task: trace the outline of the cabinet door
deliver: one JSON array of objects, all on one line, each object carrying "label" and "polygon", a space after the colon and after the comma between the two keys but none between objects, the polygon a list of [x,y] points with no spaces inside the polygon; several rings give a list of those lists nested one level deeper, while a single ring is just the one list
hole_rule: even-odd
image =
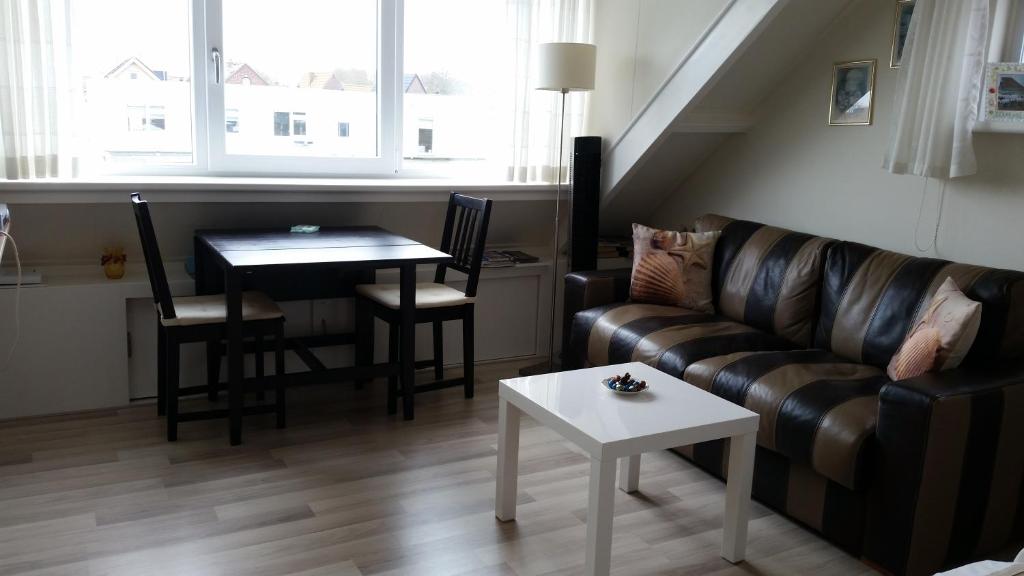
[{"label": "cabinet door", "polygon": [[[539,276],[516,276],[497,278],[481,278],[478,286],[475,309],[475,353],[477,361],[499,360],[533,355],[537,353],[537,327]],[[445,330],[446,362],[462,363],[462,329],[460,321],[446,323]],[[465,288],[465,282],[457,281],[449,284],[461,290]]]},{"label": "cabinet door", "polygon": [[[155,398],[157,394],[157,318],[151,298],[127,300],[127,316],[129,339],[129,386],[131,399]],[[181,345],[181,387],[206,384],[205,356],[205,344],[200,343]],[[310,301],[305,301],[278,303],[286,315],[286,335],[291,336],[309,334]],[[298,369],[303,363],[290,351],[286,357],[286,365],[290,371]],[[254,362],[252,354],[245,359],[245,370],[248,375],[254,374]],[[273,353],[266,353],[265,362],[268,372],[273,370]],[[226,379],[226,363],[221,361],[221,380]]]},{"label": "cabinet door", "polygon": [[[128,350],[129,395],[132,400],[155,398],[157,394],[157,341],[157,315],[151,298],[127,299],[127,318],[129,345]],[[205,384],[205,344],[187,344],[181,346],[180,386],[189,386]]]},{"label": "cabinet door", "polygon": [[[10,364],[0,375],[0,419],[41,414],[51,414],[124,405],[128,399],[128,380],[125,362],[126,340],[124,299],[113,298],[107,285],[97,284],[78,287],[44,286],[22,288],[20,296],[20,335]],[[0,289],[0,354],[5,355],[14,341],[13,323],[8,321],[14,309],[14,290]]]}]

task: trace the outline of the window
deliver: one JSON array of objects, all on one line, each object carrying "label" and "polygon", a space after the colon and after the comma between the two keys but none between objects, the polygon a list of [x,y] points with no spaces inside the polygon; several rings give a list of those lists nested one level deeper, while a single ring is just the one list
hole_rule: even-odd
[{"label": "window", "polygon": [[[191,170],[195,159],[193,120],[192,2],[188,0],[155,0],[144,2],[132,0],[76,0],[69,3],[70,60],[73,134],[71,139],[83,171],[113,172],[138,169],[139,164],[179,165]],[[158,26],[138,25],[144,22],[159,22]]]},{"label": "window", "polygon": [[166,128],[164,106],[151,106],[147,108],[147,129],[152,130],[163,130]]},{"label": "window", "polygon": [[[273,132],[224,133],[223,153],[215,145],[213,160],[233,170],[274,167],[289,171],[316,172],[394,172],[394,130],[384,124],[394,117],[394,99],[385,97],[388,92],[394,93],[396,61],[385,46],[392,44],[396,27],[395,0],[292,0],[287,3],[287,22],[301,22],[301,26],[282,25],[282,2],[271,0],[218,0],[222,8],[222,32],[225,82],[211,93],[211,117],[231,108],[252,117],[274,117]],[[339,110],[349,117],[358,137],[332,137],[337,130],[336,120]],[[344,33],[339,33],[339,23],[344,23]],[[212,135],[211,143],[223,136]]]},{"label": "window", "polygon": [[[72,55],[76,156],[96,172],[234,173],[382,174],[443,169],[452,176],[507,165],[505,155],[515,123],[511,121],[511,44],[494,40],[508,32],[506,0],[252,0],[77,0],[69,2]],[[139,26],[138,22],[159,22],[159,26]]]},{"label": "window", "polygon": [[1011,11],[1011,22],[1010,26],[1011,33],[1007,43],[1008,60],[1024,63],[1024,1],[1020,0],[1015,1]]},{"label": "window", "polygon": [[306,135],[306,124],[305,113],[299,112],[295,112],[293,115],[293,133],[297,136],[302,135],[302,136]]},{"label": "window", "polygon": [[506,3],[489,0],[405,0],[403,103],[403,118],[412,119],[403,130],[403,168],[412,171],[436,171],[440,165],[448,174],[486,177],[503,168],[505,149],[498,144],[508,142],[511,136],[509,80],[514,68],[501,42],[495,42],[494,37],[503,33],[507,22]]},{"label": "window", "polygon": [[419,152],[427,154],[431,153],[433,149],[433,128],[420,128],[418,132],[418,144]]},{"label": "window", "polygon": [[1024,0],[997,0],[993,17],[993,26],[990,44],[990,60],[995,62],[1024,63]]},{"label": "window", "polygon": [[127,106],[128,132],[139,132],[145,130],[145,106]]},{"label": "window", "polygon": [[290,114],[287,112],[274,112],[274,136],[290,136]]},{"label": "window", "polygon": [[138,132],[150,130],[163,130],[166,128],[164,106],[129,105],[127,108],[127,124],[129,132]]},{"label": "window", "polygon": [[225,128],[227,133],[239,133],[239,114],[237,109],[226,109]]}]

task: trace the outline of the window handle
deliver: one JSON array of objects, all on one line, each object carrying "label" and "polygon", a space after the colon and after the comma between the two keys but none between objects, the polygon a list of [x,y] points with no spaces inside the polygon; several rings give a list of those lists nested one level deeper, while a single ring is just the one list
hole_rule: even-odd
[{"label": "window handle", "polygon": [[219,85],[221,84],[222,66],[222,58],[220,50],[214,46],[211,51],[211,55],[214,65],[215,80],[215,84]]}]

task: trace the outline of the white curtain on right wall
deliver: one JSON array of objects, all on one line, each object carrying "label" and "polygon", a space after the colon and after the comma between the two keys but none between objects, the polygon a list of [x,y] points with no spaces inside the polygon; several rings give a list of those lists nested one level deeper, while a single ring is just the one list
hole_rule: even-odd
[{"label": "white curtain on right wall", "polygon": [[990,0],[917,0],[897,78],[894,117],[889,146],[883,166],[891,172],[941,178],[952,178],[974,174],[977,170],[971,132],[977,119],[985,69],[989,30]]}]

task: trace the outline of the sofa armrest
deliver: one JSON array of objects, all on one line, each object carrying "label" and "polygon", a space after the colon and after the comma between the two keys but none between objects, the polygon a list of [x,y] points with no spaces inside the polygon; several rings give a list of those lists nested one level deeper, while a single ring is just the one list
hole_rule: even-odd
[{"label": "sofa armrest", "polygon": [[631,268],[620,269],[577,272],[568,273],[565,277],[565,297],[566,311],[576,312],[594,307],[617,302],[625,302],[629,295]]},{"label": "sofa armrest", "polygon": [[626,301],[629,295],[631,268],[574,272],[566,274],[563,307],[562,342],[563,359],[568,367],[572,367],[573,362],[565,354],[569,350],[571,329],[574,317],[577,312],[603,305]]},{"label": "sofa armrest", "polygon": [[878,457],[864,550],[868,559],[897,574],[929,574],[1003,548],[1021,526],[1024,467],[1024,371],[1019,366],[987,369],[962,368],[891,383],[881,390],[877,429]]}]

